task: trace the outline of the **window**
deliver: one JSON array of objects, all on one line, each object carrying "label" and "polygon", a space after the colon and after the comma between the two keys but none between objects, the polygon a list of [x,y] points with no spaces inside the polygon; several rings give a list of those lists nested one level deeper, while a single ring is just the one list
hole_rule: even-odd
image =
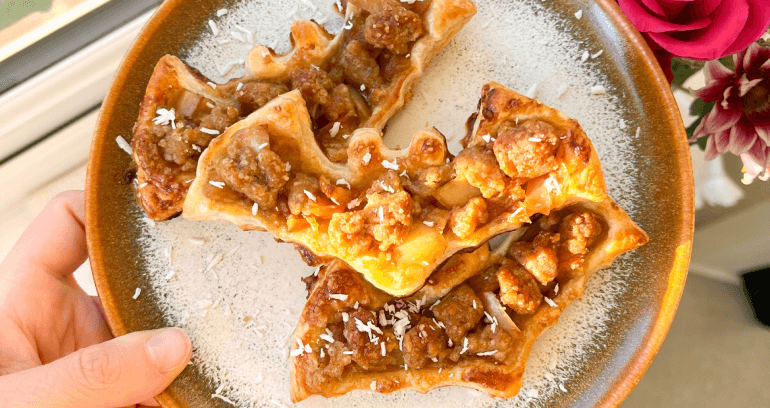
[{"label": "window", "polygon": [[[6,0],[0,2],[0,185],[4,191],[0,195],[0,210],[4,215],[0,221],[0,260],[4,258],[21,233],[51,197],[60,191],[68,189],[83,189],[85,182],[85,166],[99,106],[125,53],[161,0]],[[87,263],[75,274],[81,284],[91,294],[95,294]]]}]

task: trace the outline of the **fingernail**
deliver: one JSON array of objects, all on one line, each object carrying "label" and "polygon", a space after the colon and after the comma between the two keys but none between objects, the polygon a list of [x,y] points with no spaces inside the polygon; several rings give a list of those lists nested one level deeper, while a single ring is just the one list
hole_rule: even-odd
[{"label": "fingernail", "polygon": [[186,334],[183,330],[176,328],[164,329],[146,340],[146,345],[149,356],[161,373],[167,373],[172,371],[181,365],[185,364],[189,351],[189,340]]}]

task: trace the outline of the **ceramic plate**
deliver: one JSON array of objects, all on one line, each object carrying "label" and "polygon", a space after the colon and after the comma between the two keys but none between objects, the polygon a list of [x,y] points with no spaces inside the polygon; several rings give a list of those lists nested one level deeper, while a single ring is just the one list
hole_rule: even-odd
[{"label": "ceramic plate", "polygon": [[[640,36],[612,1],[548,0],[478,0],[479,13],[435,60],[418,85],[411,103],[389,124],[385,141],[391,146],[405,146],[413,133],[429,124],[438,128],[450,140],[450,149],[457,153],[466,118],[474,111],[483,83],[493,80],[536,98],[578,120],[595,145],[601,159],[610,194],[651,237],[648,245],[619,258],[613,266],[596,274],[589,282],[584,297],[567,308],[558,325],[546,332],[534,345],[519,396],[505,401],[457,387],[442,388],[424,395],[406,391],[385,396],[363,391],[332,400],[312,398],[298,405],[303,407],[380,406],[515,407],[522,406],[575,407],[618,406],[644,373],[665,337],[680,298],[689,259],[693,222],[692,169],[683,126],[668,85]],[[250,32],[256,43],[275,47],[280,52],[290,49],[288,33],[291,20],[313,18],[335,33],[343,26],[330,0],[167,0],[141,33],[122,64],[102,108],[91,151],[87,183],[87,229],[92,269],[109,324],[115,335],[173,325],[186,328],[194,344],[193,362],[159,399],[165,407],[211,407],[244,406],[289,406],[289,344],[306,296],[300,278],[312,272],[288,244],[277,244],[266,233],[242,231],[222,223],[195,223],[180,219],[154,224],[145,217],[132,198],[130,158],[114,141],[119,134],[129,140],[147,82],[158,59],[165,54],[175,54],[217,82],[242,74],[242,67],[228,68],[246,56]],[[213,35],[209,20],[217,27],[218,35]]]}]

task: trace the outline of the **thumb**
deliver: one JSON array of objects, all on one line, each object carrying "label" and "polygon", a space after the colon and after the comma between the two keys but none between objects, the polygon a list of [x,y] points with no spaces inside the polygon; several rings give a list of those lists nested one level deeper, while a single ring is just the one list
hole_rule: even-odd
[{"label": "thumb", "polygon": [[0,396],[8,406],[21,407],[85,407],[102,408],[133,405],[152,398],[161,393],[186,366],[191,356],[191,343],[185,332],[177,327],[159,330],[133,333],[80,350],[49,364],[6,376],[0,378]]}]

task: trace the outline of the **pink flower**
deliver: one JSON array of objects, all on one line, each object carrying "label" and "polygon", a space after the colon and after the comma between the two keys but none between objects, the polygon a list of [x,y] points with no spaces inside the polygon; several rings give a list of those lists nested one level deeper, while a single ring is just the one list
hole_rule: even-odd
[{"label": "pink flower", "polygon": [[703,119],[694,132],[691,141],[701,137],[711,135],[707,142],[705,159],[710,160],[720,154],[728,151],[737,155],[745,155],[764,168],[770,167],[770,90],[770,49],[753,43],[748,49],[734,55],[735,71],[730,70],[718,61],[708,61],[704,68],[706,86],[694,93],[705,102],[716,102],[714,108]]},{"label": "pink flower", "polygon": [[744,165],[743,171],[744,175],[742,179],[742,184],[748,185],[752,183],[756,177],[763,181],[767,181],[770,177],[770,167],[764,168],[760,165],[753,161],[753,159],[749,155],[743,154],[740,156]]},{"label": "pink flower", "polygon": [[744,49],[759,38],[767,29],[770,22],[770,1],[761,0],[618,0],[620,7],[636,28],[650,40],[674,55],[687,58],[703,60],[711,60],[735,53]]}]

